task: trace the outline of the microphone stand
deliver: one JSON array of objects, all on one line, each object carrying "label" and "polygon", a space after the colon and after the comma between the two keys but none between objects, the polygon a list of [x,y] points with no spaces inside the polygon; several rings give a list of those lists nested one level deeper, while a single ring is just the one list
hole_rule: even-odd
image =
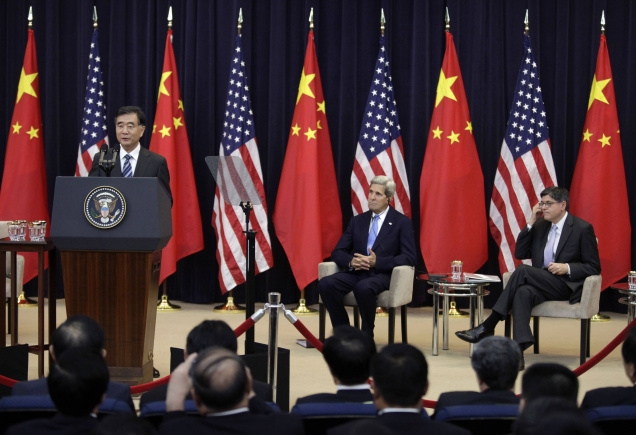
[{"label": "microphone stand", "polygon": [[117,148],[113,148],[112,155],[112,159],[104,159],[102,163],[101,161],[99,166],[100,166],[105,173],[107,177],[111,177],[111,172],[114,167],[117,160],[117,152],[118,152]]}]

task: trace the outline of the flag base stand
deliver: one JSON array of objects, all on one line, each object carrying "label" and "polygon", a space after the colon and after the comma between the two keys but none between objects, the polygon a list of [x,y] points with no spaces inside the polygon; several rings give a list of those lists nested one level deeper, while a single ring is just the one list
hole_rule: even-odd
[{"label": "flag base stand", "polygon": [[157,305],[157,311],[163,312],[172,311],[176,311],[181,309],[181,306],[170,303],[167,293],[166,281],[164,280],[162,287],[162,292],[161,301]]},{"label": "flag base stand", "polygon": [[388,314],[383,307],[377,307],[376,310],[376,317],[388,317]]},{"label": "flag base stand", "polygon": [[30,308],[37,307],[37,302],[34,301],[30,299],[25,295],[24,291],[22,291],[20,295],[19,295],[17,299],[17,303],[18,307],[23,308]]},{"label": "flag base stand", "polygon": [[243,307],[234,303],[234,299],[230,292],[230,296],[228,296],[226,303],[218,306],[212,310],[219,313],[228,314],[233,314],[242,313],[247,310]]},{"label": "flag base stand", "polygon": [[297,315],[314,315],[318,314],[318,310],[306,306],[306,301],[304,298],[300,298],[297,308],[293,309],[292,312]]},{"label": "flag base stand", "polygon": [[607,315],[602,314],[599,312],[590,318],[590,321],[593,322],[609,322],[611,319],[611,317]]},{"label": "flag base stand", "polygon": [[[455,301],[450,301],[450,305],[449,309],[448,314],[449,317],[460,318],[465,318],[469,317],[469,313],[457,309]],[[443,315],[442,311],[440,311],[440,315]]]}]

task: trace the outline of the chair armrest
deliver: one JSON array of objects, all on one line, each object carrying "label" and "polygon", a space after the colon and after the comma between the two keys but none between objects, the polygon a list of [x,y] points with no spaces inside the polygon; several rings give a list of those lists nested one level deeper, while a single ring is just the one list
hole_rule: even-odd
[{"label": "chair armrest", "polygon": [[408,304],[412,301],[414,274],[414,266],[398,266],[393,269],[391,276],[391,280],[389,290],[389,302],[388,306],[392,307],[396,307]]},{"label": "chair armrest", "polygon": [[502,276],[502,284],[503,288],[505,288],[511,275],[512,275],[512,272],[505,272]]},{"label": "chair armrest", "polygon": [[321,262],[318,266],[318,278],[319,280],[324,277],[335,274],[336,273],[340,271],[340,269],[335,262]]},{"label": "chair armrest", "polygon": [[601,275],[591,275],[585,279],[582,291],[580,305],[581,312],[585,314],[582,318],[589,318],[597,314],[599,310],[602,279]]}]

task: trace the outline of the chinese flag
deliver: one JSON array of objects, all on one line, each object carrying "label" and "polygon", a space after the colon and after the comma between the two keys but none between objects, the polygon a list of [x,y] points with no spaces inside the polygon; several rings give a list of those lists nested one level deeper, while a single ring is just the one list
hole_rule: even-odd
[{"label": "chinese flag", "polygon": [[330,255],[338,240],[342,231],[342,218],[335,172],[319,69],[315,49],[313,29],[309,34],[305,59],[281,177],[277,195],[273,220],[277,235],[286,253],[298,286],[302,290],[318,277],[318,264]]},{"label": "chinese flag", "polygon": [[173,234],[168,244],[162,251],[162,262],[160,276],[160,283],[176,271],[177,261],[204,248],[201,218],[188,137],[185,122],[183,103],[181,99],[176,64],[172,44],[172,28],[167,33],[163,70],[158,93],[158,100],[149,149],[166,157],[170,174],[170,186],[173,198],[172,213],[172,224]]},{"label": "chinese flag", "polygon": [[597,236],[603,281],[603,290],[626,276],[631,267],[631,229],[626,182],[612,73],[605,35],[602,34],[588,105],[588,110],[578,157],[570,189],[571,213],[591,223]]},{"label": "chinese flag", "polygon": [[[40,107],[40,97],[35,39],[33,30],[29,28],[26,50],[18,87],[17,95],[8,138],[0,196],[0,220],[14,220],[19,219],[28,221],[43,220],[50,222],[49,214],[42,123]],[[38,262],[36,253],[21,253],[25,256],[24,283],[37,276]]]},{"label": "chinese flag", "polygon": [[487,226],[485,204],[484,181],[477,152],[461,73],[451,32],[446,32],[446,49],[437,89],[435,105],[431,121],[420,183],[420,203],[421,215],[420,244],[427,270],[431,272],[449,272],[451,260],[463,260],[463,271],[474,272],[487,261]]}]

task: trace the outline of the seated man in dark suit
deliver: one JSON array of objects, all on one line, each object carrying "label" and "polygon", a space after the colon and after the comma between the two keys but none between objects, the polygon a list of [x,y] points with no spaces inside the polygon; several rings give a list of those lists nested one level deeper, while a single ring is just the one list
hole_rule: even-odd
[{"label": "seated man in dark suit", "polygon": [[[432,421],[422,414],[422,398],[428,388],[428,367],[423,352],[411,345],[399,343],[387,345],[372,358],[370,373],[372,378],[371,383],[375,404],[379,411],[374,423],[388,428],[399,434],[413,434],[450,435],[471,434],[467,430],[447,423]],[[354,421],[331,429],[327,433],[336,435],[352,433],[361,423],[369,426],[369,422]],[[374,433],[371,429],[368,433]]]},{"label": "seated man in dark suit", "polygon": [[591,390],[586,393],[581,404],[581,408],[586,409],[605,406],[632,405],[636,405],[636,327],[632,327],[627,334],[622,346],[622,353],[623,363],[627,377],[632,385],[628,387],[608,387]]},{"label": "seated man in dark suit", "polygon": [[[173,371],[170,378],[166,400],[167,413],[159,429],[160,434],[211,433],[296,435],[304,433],[300,415],[279,413],[257,414],[250,412],[248,406],[252,380],[250,372],[241,358],[227,349],[213,347],[191,355]],[[184,413],[184,401],[190,392],[201,416],[189,416]]]},{"label": "seated man in dark suit", "polygon": [[343,271],[320,279],[318,285],[321,298],[329,314],[333,327],[350,324],[343,300],[346,294],[353,291],[360,313],[362,330],[373,336],[377,295],[389,288],[392,270],[397,266],[405,265],[414,266],[416,262],[415,240],[411,219],[389,206],[396,189],[396,183],[390,178],[383,175],[374,177],[370,183],[368,201],[369,211],[353,217],[332,253],[331,258]]},{"label": "seated man in dark suit", "polygon": [[[79,348],[87,349],[104,358],[107,356],[104,347],[105,339],[103,330],[96,321],[89,317],[81,315],[77,315],[69,318],[54,331],[49,349],[51,357],[55,361],[70,349]],[[42,378],[36,380],[17,382],[12,389],[12,395],[47,395],[49,392],[46,379]],[[109,382],[106,393],[107,397],[125,402],[130,406],[131,410],[135,410],[128,385],[120,382]]]},{"label": "seated man in dark suit", "polygon": [[[224,348],[236,354],[237,353],[238,345],[235,333],[226,322],[218,320],[206,320],[193,328],[188,334],[184,351],[184,360],[190,355],[201,351],[206,348],[215,346]],[[250,396],[250,411],[257,413],[269,413],[274,411],[266,402],[273,400],[273,392],[271,386],[265,382],[253,381],[253,387],[254,391]],[[140,399],[140,410],[145,404],[160,401],[165,401],[168,387],[169,386],[165,384],[154,388],[143,394]],[[186,399],[191,399],[190,395]]]},{"label": "seated man in dark suit", "polygon": [[520,259],[532,259],[532,266],[522,264],[515,270],[493,308],[491,315],[481,324],[469,330],[455,332],[459,338],[470,343],[475,343],[486,336],[494,334],[495,326],[511,312],[513,319],[513,337],[523,351],[535,343],[529,324],[532,308],[542,302],[554,300],[561,301],[568,300],[572,304],[580,302],[584,281],[588,276],[600,274],[601,268],[596,236],[591,224],[569,213],[569,192],[563,188],[552,186],[541,191],[541,201],[534,205],[526,226],[518,235],[515,248],[515,258]]},{"label": "seated man in dark suit", "polygon": [[325,340],[322,353],[332,375],[337,388],[337,393],[321,393],[299,398],[296,403],[339,402],[373,402],[369,384],[369,370],[370,362],[376,351],[375,343],[371,337],[366,333],[348,325],[343,325],[334,329],[333,335]]},{"label": "seated man in dark suit", "polygon": [[67,351],[57,359],[56,363],[52,366],[48,377],[44,379],[47,383],[51,398],[58,412],[54,417],[47,419],[37,419],[24,422],[13,426],[8,430],[6,434],[85,434],[98,425],[98,421],[96,415],[100,404],[104,399],[109,380],[109,373],[104,359],[98,354],[86,348],[74,348]]},{"label": "seated man in dark suit", "polygon": [[519,370],[521,359],[521,353],[518,345],[511,339],[501,336],[491,336],[483,339],[475,346],[471,360],[471,365],[476,374],[480,392],[468,391],[458,391],[442,393],[439,397],[435,409],[436,414],[440,409],[450,406],[463,405],[498,404],[519,404],[519,399],[514,392],[515,383]]}]

